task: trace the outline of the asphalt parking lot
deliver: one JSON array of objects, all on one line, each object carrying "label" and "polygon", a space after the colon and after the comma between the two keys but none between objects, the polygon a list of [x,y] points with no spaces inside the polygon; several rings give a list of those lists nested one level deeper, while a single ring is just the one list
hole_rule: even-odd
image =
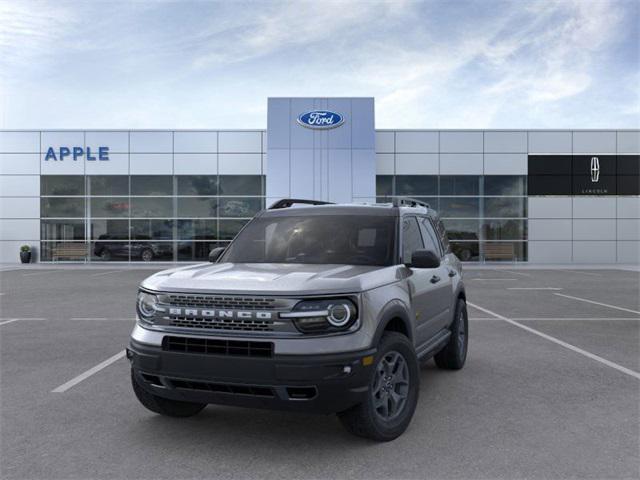
[{"label": "asphalt parking lot", "polygon": [[465,272],[470,307],[470,348],[467,366],[459,372],[438,371],[431,361],[422,368],[420,400],[412,423],[407,432],[392,443],[378,444],[348,435],[334,416],[318,416],[214,406],[189,419],[162,418],[142,408],[130,389],[128,365],[122,354],[131,331],[137,283],[158,268],[135,268],[115,265],[104,267],[57,268],[49,265],[30,269],[4,267],[0,272],[0,374],[1,444],[0,475],[3,479],[138,478],[458,478],[640,478],[640,287],[638,270],[602,269],[469,268]]}]

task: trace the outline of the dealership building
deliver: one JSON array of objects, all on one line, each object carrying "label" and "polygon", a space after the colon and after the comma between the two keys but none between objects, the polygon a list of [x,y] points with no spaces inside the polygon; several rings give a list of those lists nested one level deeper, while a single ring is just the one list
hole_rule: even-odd
[{"label": "dealership building", "polygon": [[422,199],[439,212],[449,232],[451,247],[466,262],[592,263],[640,263],[640,130],[375,130],[374,98],[269,98],[265,130],[0,130],[0,262],[19,262],[20,245],[30,245],[38,262],[190,262],[206,260],[209,250],[228,242],[255,213],[281,198],[304,198],[338,202],[387,202],[397,195]]}]

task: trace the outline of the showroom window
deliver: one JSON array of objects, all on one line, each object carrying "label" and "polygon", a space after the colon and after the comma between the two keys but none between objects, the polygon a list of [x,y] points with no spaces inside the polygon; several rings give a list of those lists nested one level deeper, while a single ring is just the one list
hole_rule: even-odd
[{"label": "showroom window", "polygon": [[395,196],[410,196],[426,202],[439,213],[446,228],[451,250],[463,261],[527,261],[527,177],[510,175],[379,175],[376,179],[376,194],[379,202],[389,202]]},{"label": "showroom window", "polygon": [[90,261],[94,262],[115,261],[147,262],[152,261],[207,261],[210,249],[227,244],[253,216],[264,207],[264,175],[42,175],[41,180],[41,248],[43,261]]}]

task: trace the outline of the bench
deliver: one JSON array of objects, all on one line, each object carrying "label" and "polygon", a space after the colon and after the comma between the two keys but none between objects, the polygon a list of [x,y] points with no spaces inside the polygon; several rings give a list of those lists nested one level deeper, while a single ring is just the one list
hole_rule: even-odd
[{"label": "bench", "polygon": [[77,259],[87,260],[87,245],[83,243],[64,243],[56,245],[52,249],[52,261],[62,260]]},{"label": "bench", "polygon": [[514,245],[511,243],[490,243],[488,242],[484,244],[484,256],[485,260],[513,260],[515,255],[514,249]]}]

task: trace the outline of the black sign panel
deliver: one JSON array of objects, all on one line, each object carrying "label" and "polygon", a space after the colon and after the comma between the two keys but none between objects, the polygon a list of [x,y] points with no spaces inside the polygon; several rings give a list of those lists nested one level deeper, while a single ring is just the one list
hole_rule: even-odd
[{"label": "black sign panel", "polygon": [[617,175],[640,175],[640,155],[619,155],[617,158]]},{"label": "black sign panel", "polygon": [[568,195],[568,192],[572,192],[572,179],[571,175],[528,175],[528,195]]},{"label": "black sign panel", "polygon": [[617,178],[617,195],[640,195],[640,175],[619,175]]},{"label": "black sign panel", "polygon": [[528,191],[529,195],[640,195],[640,155],[528,155]]},{"label": "black sign panel", "polygon": [[528,175],[572,175],[572,155],[529,155],[528,160]]}]

